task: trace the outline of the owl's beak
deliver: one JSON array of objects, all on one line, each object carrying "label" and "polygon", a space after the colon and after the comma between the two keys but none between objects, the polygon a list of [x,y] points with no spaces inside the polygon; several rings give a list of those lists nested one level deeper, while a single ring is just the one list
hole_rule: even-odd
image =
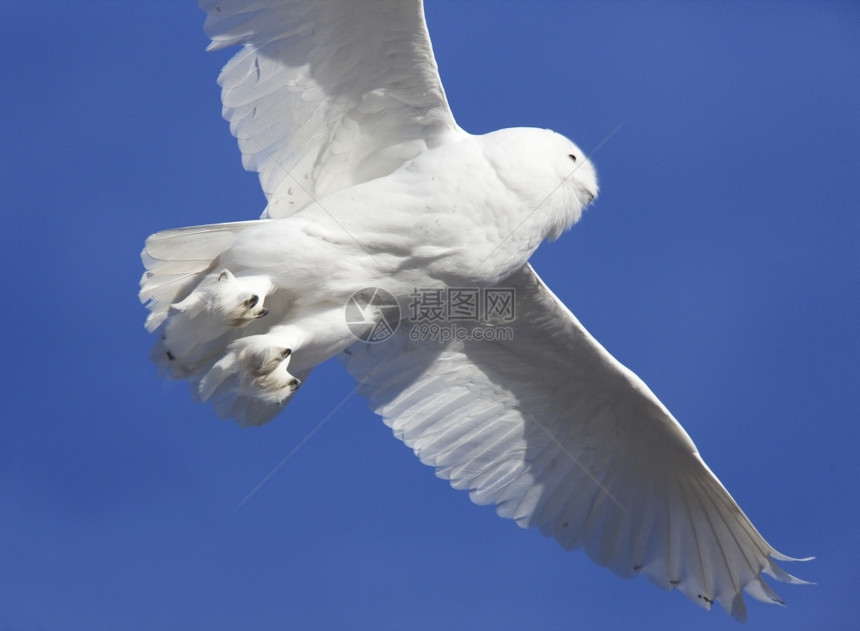
[{"label": "owl's beak", "polygon": [[586,189],[584,192],[585,194],[585,205],[589,204],[593,202],[597,195],[596,191],[592,192],[592,191]]}]

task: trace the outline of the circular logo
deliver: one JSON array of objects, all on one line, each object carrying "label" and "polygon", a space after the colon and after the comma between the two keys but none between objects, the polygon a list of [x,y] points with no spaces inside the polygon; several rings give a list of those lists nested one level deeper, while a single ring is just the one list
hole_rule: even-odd
[{"label": "circular logo", "polygon": [[345,307],[345,319],[350,332],[359,340],[370,343],[377,343],[386,340],[396,332],[400,319],[401,310],[396,298],[389,292],[383,289],[374,287],[368,287],[356,292],[349,298]]}]

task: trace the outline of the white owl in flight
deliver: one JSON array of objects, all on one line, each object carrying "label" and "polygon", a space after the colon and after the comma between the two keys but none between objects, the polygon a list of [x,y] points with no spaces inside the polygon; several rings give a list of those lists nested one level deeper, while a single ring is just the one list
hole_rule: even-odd
[{"label": "white owl in flight", "polygon": [[[788,560],[765,541],[697,453],[689,436],[645,384],[594,340],[527,263],[536,248],[573,225],[598,192],[595,170],[582,150],[561,135],[544,129],[515,128],[474,137],[456,125],[438,75],[420,0],[200,0],[212,49],[243,46],[221,72],[223,113],[239,143],[245,168],[257,171],[269,204],[260,220],[166,230],[146,239],[140,297],[150,312],[145,326],[158,337],[152,356],[166,377],[189,380],[194,398],[211,403],[219,416],[254,426],[278,415],[316,365],[338,354],[374,409],[421,460],[478,504],[494,503],[499,514],[554,538],[566,549],[582,548],[596,562],[625,577],[641,574],[663,589],[678,589],[706,609],[716,602],[738,619],[745,619],[744,591],[763,602],[782,602],[762,579],[763,573],[784,582],[803,583],[774,564]],[[392,318],[390,308],[424,297],[449,296],[459,289],[468,306],[485,306],[482,318],[457,320],[457,336],[419,335],[405,308]],[[391,335],[379,344],[358,340],[346,314],[348,303],[375,313]]]}]

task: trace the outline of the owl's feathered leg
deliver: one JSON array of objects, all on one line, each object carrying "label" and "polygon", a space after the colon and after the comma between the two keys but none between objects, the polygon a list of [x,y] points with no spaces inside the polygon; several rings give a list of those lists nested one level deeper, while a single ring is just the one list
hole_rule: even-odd
[{"label": "owl's feathered leg", "polygon": [[[210,403],[221,418],[232,418],[243,424],[259,425],[273,419],[291,399],[313,367],[357,341],[347,326],[345,310],[347,299],[334,291],[307,300],[308,277],[317,271],[308,268],[295,278],[296,286],[289,275],[270,276],[256,251],[256,233],[243,243],[237,237],[248,227],[274,228],[267,222],[245,222],[171,230],[149,237],[143,255],[147,270],[141,281],[140,297],[150,311],[146,327],[160,336],[150,355],[164,377],[189,380],[193,398]],[[290,227],[280,222],[281,229]]]}]

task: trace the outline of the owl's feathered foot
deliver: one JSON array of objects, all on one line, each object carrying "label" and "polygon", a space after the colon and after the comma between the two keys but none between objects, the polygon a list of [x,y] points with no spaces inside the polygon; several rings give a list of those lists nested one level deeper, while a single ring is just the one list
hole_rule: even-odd
[{"label": "owl's feathered foot", "polygon": [[230,270],[225,270],[208,275],[187,298],[170,306],[170,312],[184,314],[193,319],[201,315],[224,326],[235,327],[242,327],[268,314],[268,310],[263,305],[265,297],[273,289],[269,277],[253,276],[237,278]]},{"label": "owl's feathered foot", "polygon": [[201,400],[206,400],[227,390],[232,390],[238,394],[258,398],[272,404],[281,405],[287,402],[301,385],[301,381],[288,371],[292,350],[281,345],[269,335],[254,335],[239,339],[230,345],[227,353],[213,365],[200,381],[198,393]]}]

